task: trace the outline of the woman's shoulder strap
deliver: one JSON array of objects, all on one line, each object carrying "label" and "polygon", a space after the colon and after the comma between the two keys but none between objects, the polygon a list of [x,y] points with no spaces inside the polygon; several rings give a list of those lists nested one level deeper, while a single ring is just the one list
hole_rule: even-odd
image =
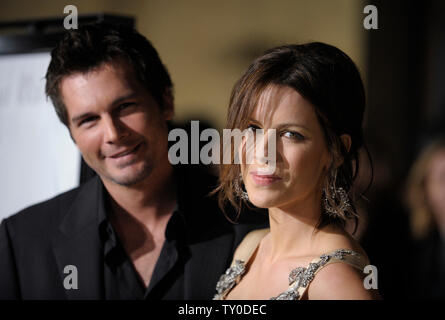
[{"label": "woman's shoulder strap", "polygon": [[342,263],[346,263],[362,271],[367,264],[369,263],[366,257],[350,249],[337,249],[337,250],[324,254],[310,262],[308,268],[300,267],[293,269],[289,275],[289,288],[284,292],[275,298],[273,299],[282,300],[292,300],[301,299],[315,276],[321,269],[330,264],[339,262]]},{"label": "woman's shoulder strap", "polygon": [[242,262],[247,263],[252,255],[255,251],[259,244],[261,240],[270,230],[268,228],[264,229],[260,229],[249,232],[244,238],[239,245],[235,251],[233,260],[231,265],[233,266],[237,260],[244,261]]}]

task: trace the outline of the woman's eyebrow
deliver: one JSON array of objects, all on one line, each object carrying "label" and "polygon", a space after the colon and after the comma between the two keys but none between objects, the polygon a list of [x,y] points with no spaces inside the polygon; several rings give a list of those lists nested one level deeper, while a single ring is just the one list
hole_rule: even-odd
[{"label": "woman's eyebrow", "polygon": [[[281,123],[275,126],[278,129],[286,128],[291,127],[298,127],[303,129],[309,132],[311,131],[308,127],[302,124],[289,122],[285,122],[287,123]],[[257,124],[261,126],[262,125],[261,122],[252,118],[248,118],[248,123]]]},{"label": "woman's eyebrow", "polygon": [[304,125],[303,124],[295,123],[282,123],[278,125],[277,124],[277,128],[292,127],[299,127],[307,131],[310,131],[310,129]]},{"label": "woman's eyebrow", "polygon": [[259,123],[259,121],[252,118],[248,118],[248,123],[262,124],[261,123],[260,121]]}]

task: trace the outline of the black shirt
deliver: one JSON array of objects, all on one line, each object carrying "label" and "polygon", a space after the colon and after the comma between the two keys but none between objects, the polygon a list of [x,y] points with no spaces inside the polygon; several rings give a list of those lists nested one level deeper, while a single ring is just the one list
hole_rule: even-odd
[{"label": "black shirt", "polygon": [[[104,298],[113,300],[160,299],[183,299],[184,285],[183,271],[187,256],[187,232],[195,229],[193,225],[187,227],[187,215],[198,213],[186,213],[187,202],[193,200],[192,193],[197,192],[199,188],[191,188],[190,181],[185,175],[184,168],[175,167],[175,176],[179,179],[177,193],[178,205],[167,223],[165,234],[165,240],[155,267],[148,288],[144,283],[123,246],[108,217],[111,210],[109,205],[108,194],[104,187],[99,196],[99,203],[104,204],[99,207],[98,214],[99,232],[104,252]],[[216,219],[223,214],[216,208],[216,201],[212,211],[199,214],[214,215]],[[202,175],[203,173],[195,170],[193,175]],[[212,186],[200,186],[206,189]]]},{"label": "black shirt", "polygon": [[[230,224],[219,209],[215,200],[208,196],[217,180],[192,168],[174,169],[178,187],[177,200],[177,209],[172,215],[166,227],[164,244],[155,266],[149,288],[145,287],[112,227],[107,214],[107,193],[99,177],[95,177],[77,188],[49,200],[28,208],[4,220],[0,226],[0,299],[195,299],[211,299],[216,292],[215,287],[218,280],[230,264],[234,251],[247,232],[255,228],[265,227],[263,218],[255,213],[252,217],[260,217],[261,222]],[[74,290],[64,287],[64,280],[67,276],[64,270],[69,265],[78,269],[78,287]]]},{"label": "black shirt", "polygon": [[[176,209],[172,215],[167,225],[165,233],[165,240],[160,255],[153,272],[148,288],[140,277],[111,224],[101,209],[99,228],[104,250],[104,280],[105,298],[113,300],[159,299],[163,298],[174,299],[181,299],[183,290],[183,279],[181,271],[184,264],[184,253],[185,247],[182,245],[185,241],[185,223],[183,215]],[[164,292],[161,285],[168,275],[171,283],[168,297],[163,296]]]}]

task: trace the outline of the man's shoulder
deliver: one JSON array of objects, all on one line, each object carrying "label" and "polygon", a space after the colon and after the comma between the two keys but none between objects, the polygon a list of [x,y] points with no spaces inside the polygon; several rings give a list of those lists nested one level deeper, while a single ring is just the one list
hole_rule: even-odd
[{"label": "man's shoulder", "polygon": [[3,222],[7,223],[9,227],[19,227],[23,230],[27,230],[29,228],[35,230],[40,227],[50,226],[48,225],[59,222],[69,210],[79,194],[83,189],[87,188],[96,183],[95,177],[87,182],[77,187],[57,195],[52,198],[30,206],[4,219]]}]

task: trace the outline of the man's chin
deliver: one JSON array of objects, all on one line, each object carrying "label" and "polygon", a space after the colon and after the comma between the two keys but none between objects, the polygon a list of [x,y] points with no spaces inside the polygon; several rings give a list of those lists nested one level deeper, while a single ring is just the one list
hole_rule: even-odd
[{"label": "man's chin", "polygon": [[123,172],[119,174],[114,174],[106,175],[105,178],[110,181],[116,184],[123,186],[132,186],[140,183],[149,177],[152,171],[151,168],[147,167],[140,170],[131,172]]}]

